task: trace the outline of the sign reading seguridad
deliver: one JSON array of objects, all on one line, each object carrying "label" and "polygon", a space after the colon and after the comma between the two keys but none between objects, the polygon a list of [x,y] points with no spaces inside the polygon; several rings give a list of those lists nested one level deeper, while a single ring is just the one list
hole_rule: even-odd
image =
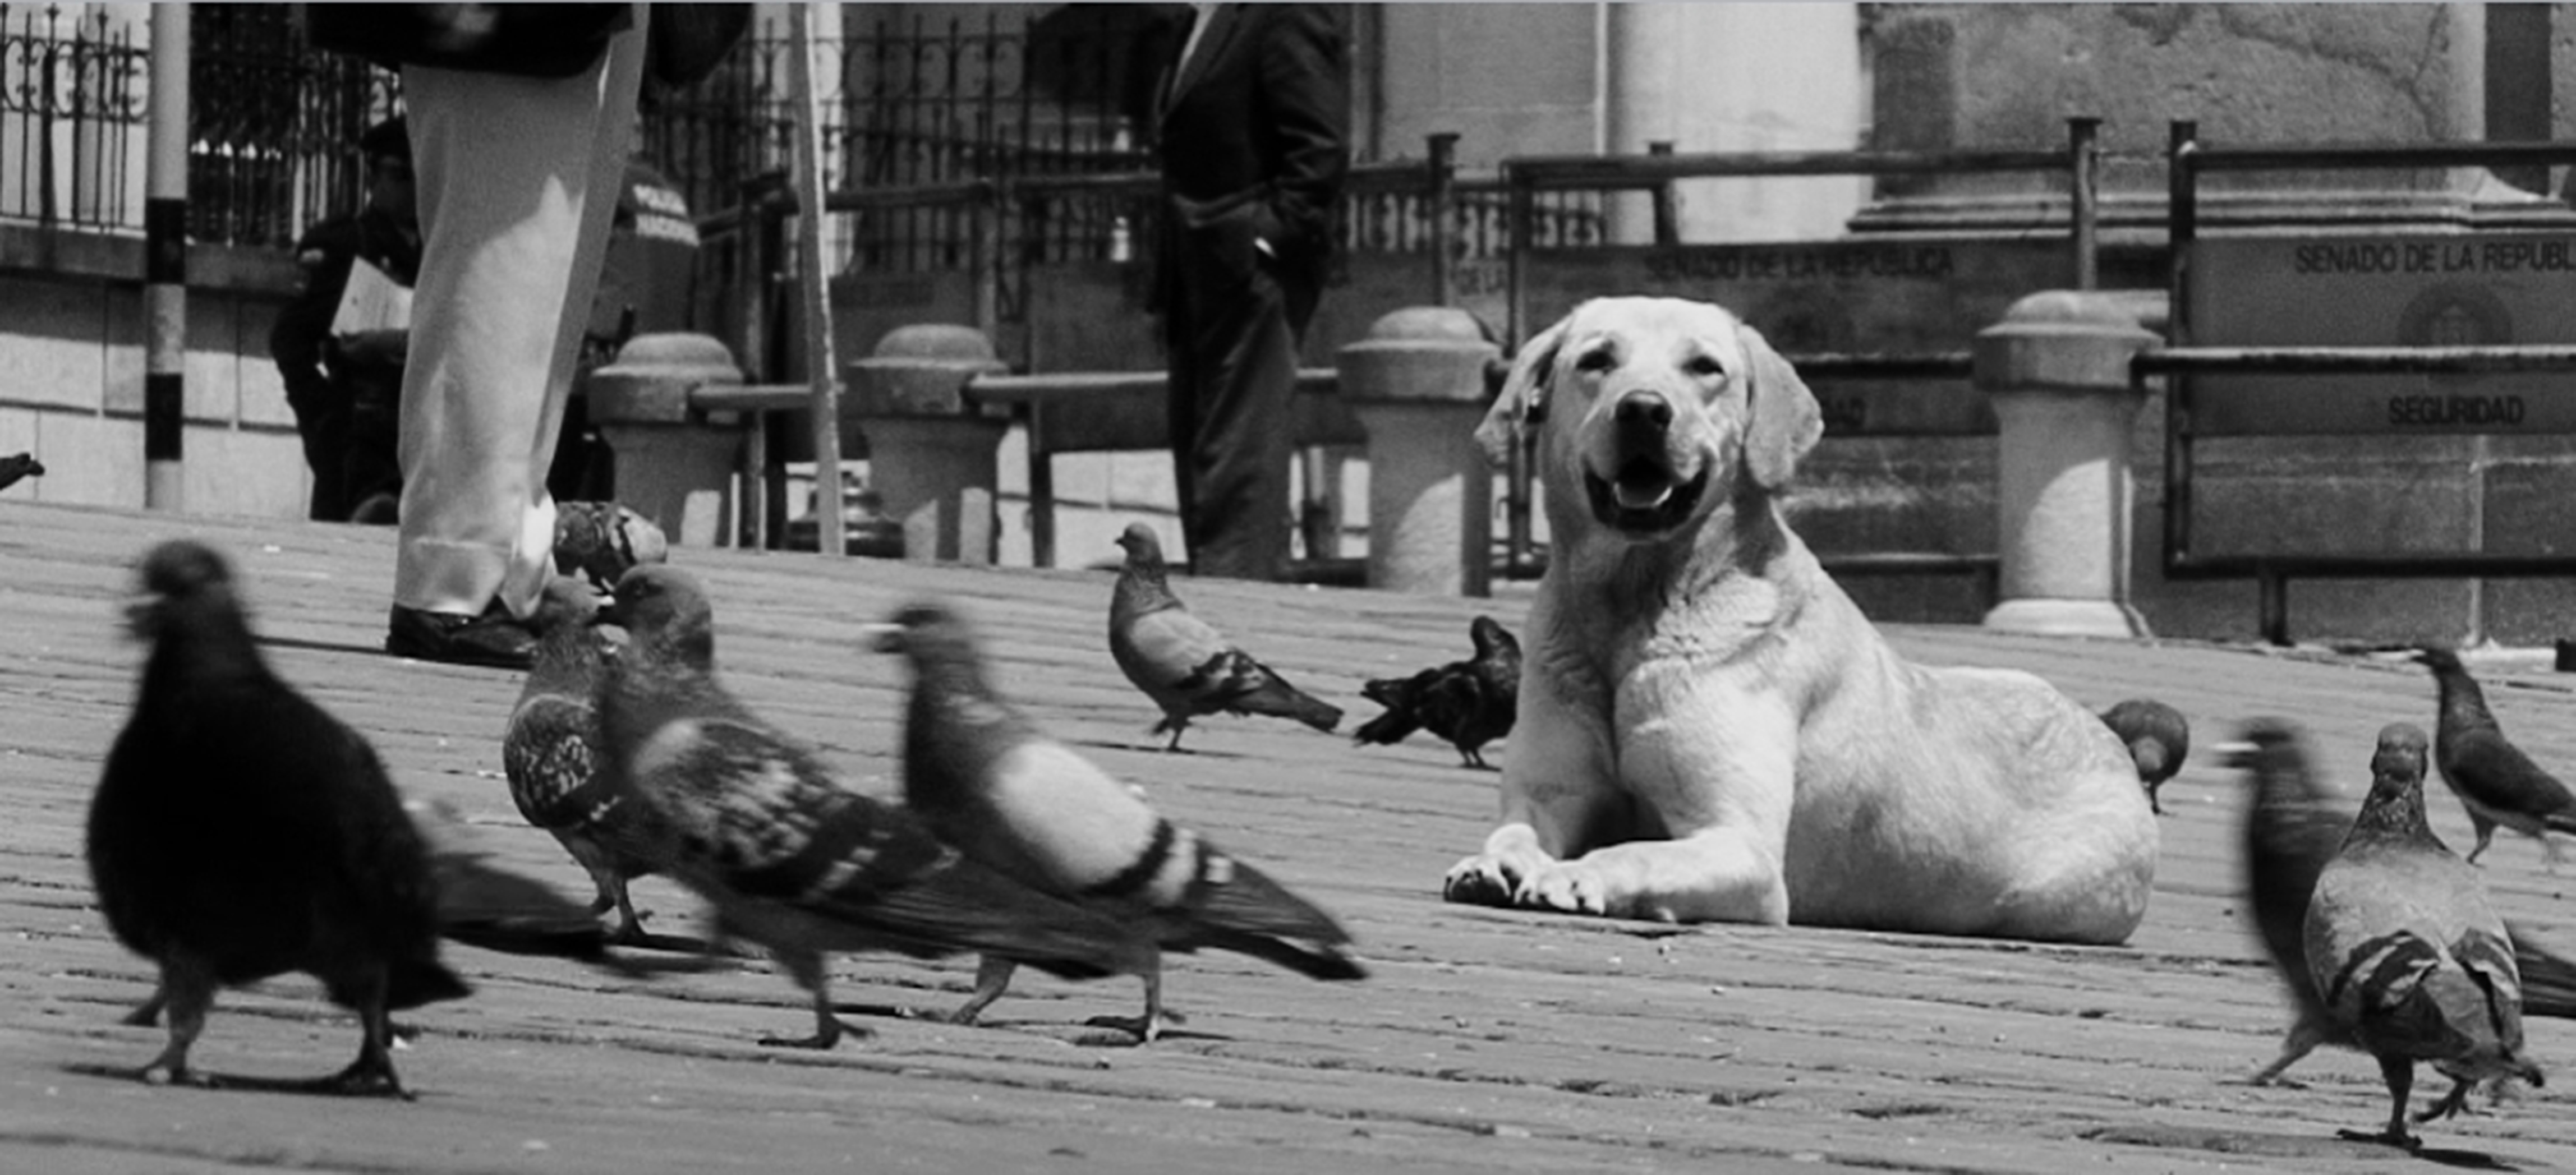
[{"label": "sign reading seguridad", "polygon": [[[2576,343],[2576,233],[2513,233],[2213,239],[2194,242],[2187,293],[2194,346],[2477,346]],[[2424,375],[2207,375],[2195,377],[2192,430],[2197,435],[2576,433],[2576,371]]]}]

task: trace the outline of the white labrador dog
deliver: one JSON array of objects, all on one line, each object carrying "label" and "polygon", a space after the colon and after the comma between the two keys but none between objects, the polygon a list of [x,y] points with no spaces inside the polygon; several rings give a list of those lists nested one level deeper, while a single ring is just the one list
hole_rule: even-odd
[{"label": "white labrador dog", "polygon": [[1478,435],[1490,451],[1533,429],[1553,547],[1528,620],[1518,717],[1501,783],[1501,825],[1445,878],[1447,900],[1662,920],[1808,924],[2095,943],[2123,942],[2143,918],[2158,850],[2158,830],[2130,757],[2097,717],[2035,676],[2014,670],[1918,667],[1899,658],[1780,517],[1774,499],[1822,431],[1813,395],[1761,336],[1720,306],[1673,298],[1591,300],[1526,344]]}]

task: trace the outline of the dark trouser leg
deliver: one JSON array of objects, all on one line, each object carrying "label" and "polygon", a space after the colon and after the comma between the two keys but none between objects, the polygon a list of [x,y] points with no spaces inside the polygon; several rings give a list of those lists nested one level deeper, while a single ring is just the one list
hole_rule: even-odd
[{"label": "dark trouser leg", "polygon": [[1288,463],[1292,450],[1290,398],[1294,391],[1298,334],[1317,302],[1312,288],[1293,289],[1265,269],[1246,282],[1227,284],[1215,265],[1183,264],[1179,302],[1170,311],[1171,386],[1170,420],[1182,524],[1193,575],[1278,580],[1287,566],[1289,547]]}]

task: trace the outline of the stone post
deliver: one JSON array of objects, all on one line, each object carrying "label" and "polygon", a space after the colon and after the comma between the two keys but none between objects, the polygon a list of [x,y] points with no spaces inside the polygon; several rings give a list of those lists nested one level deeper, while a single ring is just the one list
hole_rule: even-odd
[{"label": "stone post", "polygon": [[[964,390],[978,375],[1006,372],[989,339],[975,328],[949,324],[915,324],[888,332],[869,356],[850,363],[850,393],[843,407],[845,425],[865,433],[871,484],[903,531],[905,559],[991,565],[997,551],[997,454],[1010,422],[997,412],[990,414],[965,399]],[[855,449],[855,438],[844,436],[844,449]]]},{"label": "stone post", "polygon": [[2159,340],[2138,324],[2130,303],[2114,296],[2051,290],[2024,297],[1974,340],[1974,383],[1990,397],[1999,422],[1997,503],[2001,541],[2000,602],[1982,622],[1991,629],[2056,634],[2142,636],[2147,626],[2129,602],[2133,482],[2128,458],[2134,422],[2145,396],[2130,380],[2129,359]]},{"label": "stone post", "polygon": [[660,526],[676,545],[710,546],[731,543],[733,478],[743,437],[741,429],[714,425],[690,409],[690,397],[703,385],[744,383],[745,378],[722,341],[695,333],[655,333],[630,338],[612,363],[592,372],[587,383],[588,415],[616,456],[615,498]]},{"label": "stone post", "polygon": [[1472,435],[1487,404],[1486,366],[1500,354],[1466,311],[1444,307],[1416,307],[1393,311],[1374,322],[1367,337],[1339,350],[1340,395],[1365,427],[1369,480],[1368,582],[1370,586],[1417,593],[1483,596],[1490,595],[1492,473]]}]

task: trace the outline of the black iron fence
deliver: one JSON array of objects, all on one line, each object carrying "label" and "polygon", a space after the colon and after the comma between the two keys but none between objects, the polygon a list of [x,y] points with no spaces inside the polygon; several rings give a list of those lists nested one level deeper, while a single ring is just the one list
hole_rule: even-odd
[{"label": "black iron fence", "polygon": [[[1054,262],[1124,257],[1154,231],[1150,97],[1174,45],[1176,5],[1064,5],[1043,13],[934,18],[897,9],[854,20],[825,44],[825,180],[832,192],[921,190],[962,183],[1017,185],[1029,194],[989,239],[978,241],[979,219],[956,207],[885,200],[836,214],[827,234],[829,268],[905,273],[971,270],[986,247],[1010,270]],[[363,62],[306,48],[285,5],[199,3],[192,6],[191,238],[198,242],[285,248],[312,220],[359,204],[363,181],[356,143],[366,125],[400,108],[399,77]],[[141,16],[104,9],[0,4],[0,218],[88,230],[140,232],[149,71]],[[645,150],[702,216],[727,225],[756,177],[789,170],[799,110],[788,82],[788,40],[756,31],[708,80],[683,92],[648,96],[642,127]],[[1462,260],[1506,255],[1510,200],[1497,175],[1463,175],[1440,202],[1450,222],[1435,235],[1430,194],[1411,187],[1354,183],[1339,220],[1344,248],[1369,253],[1428,251],[1437,236]],[[1594,192],[1543,193],[1529,228],[1538,244],[1578,245],[1602,240],[1602,199]],[[701,285],[722,287],[749,274],[738,243],[717,232],[706,250]]]}]

